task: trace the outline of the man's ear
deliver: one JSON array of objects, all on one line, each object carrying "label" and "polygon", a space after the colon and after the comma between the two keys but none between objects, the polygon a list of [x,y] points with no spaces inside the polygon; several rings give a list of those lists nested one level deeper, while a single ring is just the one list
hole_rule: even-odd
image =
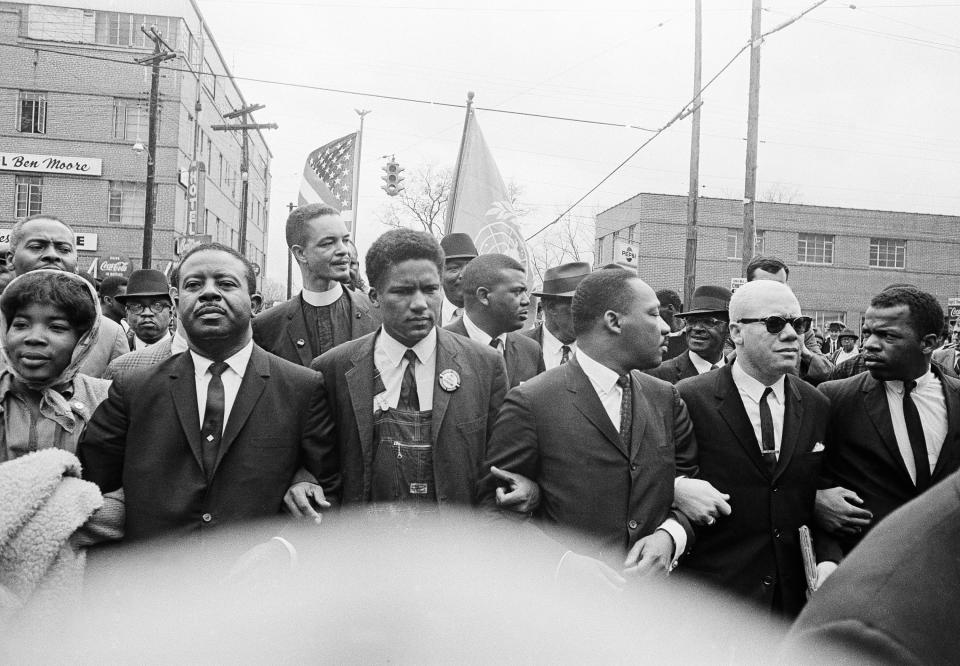
[{"label": "man's ear", "polygon": [[302,246],[298,245],[294,245],[289,248],[294,258],[297,262],[302,264],[306,262],[304,250]]},{"label": "man's ear", "polygon": [[253,313],[257,313],[261,310],[263,303],[263,297],[260,292],[256,292],[251,295],[251,305]]},{"label": "man's ear", "polygon": [[476,296],[478,301],[485,305],[489,305],[489,297],[488,299],[489,292],[488,288],[482,286],[477,288],[476,292]]},{"label": "man's ear", "polygon": [[169,295],[173,303],[175,308],[179,309],[179,294],[177,288],[171,286],[169,289]]},{"label": "man's ear", "polygon": [[729,326],[729,335],[734,344],[743,344],[742,327],[740,324],[734,322],[730,322],[728,326]]},{"label": "man's ear", "polygon": [[368,297],[373,307],[378,308],[380,307],[379,297],[379,293],[375,288],[371,286],[367,294]]},{"label": "man's ear", "polygon": [[925,354],[932,353],[939,345],[939,337],[933,332],[922,337],[920,341],[922,350]]},{"label": "man's ear", "polygon": [[606,329],[619,335],[622,329],[619,313],[612,310],[608,310],[603,314],[604,325]]}]

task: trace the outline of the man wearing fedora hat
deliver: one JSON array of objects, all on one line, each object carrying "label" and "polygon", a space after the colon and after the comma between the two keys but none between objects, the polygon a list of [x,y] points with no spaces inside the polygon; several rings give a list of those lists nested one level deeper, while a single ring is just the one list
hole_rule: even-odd
[{"label": "man wearing fedora hat", "polygon": [[441,241],[441,247],[444,251],[445,259],[444,269],[442,277],[444,294],[444,298],[441,305],[441,318],[440,325],[444,327],[463,315],[464,302],[462,285],[464,269],[469,262],[478,256],[478,252],[470,235],[465,233],[452,233],[446,235]]},{"label": "man wearing fedora hat", "polygon": [[837,365],[849,359],[856,358],[860,352],[855,345],[859,337],[857,333],[848,328],[844,328],[836,337],[840,347],[830,355],[830,361]]},{"label": "man wearing fedora hat", "polygon": [[576,347],[576,337],[573,325],[572,308],[572,299],[577,286],[583,278],[590,274],[590,264],[583,262],[572,262],[547,269],[544,274],[543,285],[541,291],[532,293],[541,299],[545,321],[523,334],[540,344],[545,369],[551,369],[568,362]]},{"label": "man wearing fedora hat", "polygon": [[674,315],[685,320],[684,328],[688,350],[681,354],[662,363],[657,367],[647,371],[651,375],[674,384],[681,380],[714,370],[725,365],[724,346],[728,331],[728,308],[731,295],[730,290],[720,286],[705,285],[696,288],[693,296],[691,309],[685,312],[679,312]]},{"label": "man wearing fedora hat", "polygon": [[131,351],[137,351],[160,342],[171,335],[170,326],[173,302],[169,294],[169,285],[163,273],[154,269],[141,269],[133,272],[130,276],[125,294],[115,296],[115,300],[125,308],[127,321],[130,327],[128,334]]}]

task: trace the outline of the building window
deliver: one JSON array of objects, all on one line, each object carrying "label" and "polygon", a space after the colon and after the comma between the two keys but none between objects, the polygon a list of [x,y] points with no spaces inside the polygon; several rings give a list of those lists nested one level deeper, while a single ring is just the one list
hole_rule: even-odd
[{"label": "building window", "polygon": [[19,131],[23,133],[31,133],[44,134],[46,117],[46,94],[41,92],[20,91],[19,96],[18,116],[17,125]]},{"label": "building window", "polygon": [[15,218],[24,218],[42,213],[42,188],[43,180],[41,176],[22,176],[18,175],[15,179]]},{"label": "building window", "polygon": [[834,242],[834,235],[800,233],[798,237],[798,262],[804,263],[823,264],[833,264]]},{"label": "building window", "polygon": [[905,263],[906,241],[902,240],[881,238],[871,238],[869,250],[869,266],[873,268],[905,269]]},{"label": "building window", "polygon": [[[728,259],[742,260],[743,237],[743,233],[742,229],[736,229],[728,228],[726,238],[726,255]],[[764,235],[764,231],[757,230],[754,255],[764,254],[765,242]]]},{"label": "building window", "polygon": [[110,183],[108,220],[112,224],[116,224],[140,226],[144,225],[145,205],[145,183],[113,181]]},{"label": "building window", "polygon": [[95,43],[119,46],[133,46],[143,48],[152,47],[152,42],[141,30],[141,25],[149,29],[153,25],[168,45],[173,49],[177,48],[179,25],[179,19],[174,17],[132,14],[119,12],[97,11],[95,21]]},{"label": "building window", "polygon": [[147,142],[149,136],[149,114],[148,105],[144,102],[133,100],[115,100],[114,127],[114,137],[121,140]]}]

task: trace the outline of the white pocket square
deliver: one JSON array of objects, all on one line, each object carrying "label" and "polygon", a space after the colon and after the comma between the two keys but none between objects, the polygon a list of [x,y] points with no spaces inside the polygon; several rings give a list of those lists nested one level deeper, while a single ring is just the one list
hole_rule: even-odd
[{"label": "white pocket square", "polygon": [[824,446],[822,442],[816,442],[811,452],[816,453],[824,451]]}]

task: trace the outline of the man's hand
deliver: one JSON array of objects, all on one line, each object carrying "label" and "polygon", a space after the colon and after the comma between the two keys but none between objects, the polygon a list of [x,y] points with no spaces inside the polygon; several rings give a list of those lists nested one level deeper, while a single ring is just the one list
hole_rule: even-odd
[{"label": "man's hand", "polygon": [[634,578],[655,575],[665,576],[669,573],[674,555],[675,545],[673,539],[666,530],[659,529],[651,534],[637,541],[629,552],[624,562],[624,575]]},{"label": "man's hand", "polygon": [[708,482],[700,479],[682,477],[675,480],[674,491],[674,506],[696,524],[701,525],[712,525],[720,515],[730,515],[732,510],[728,502],[730,496],[719,491]]},{"label": "man's hand", "polygon": [[625,584],[625,579],[613,569],[599,560],[569,551],[563,557],[557,571],[557,581],[563,584],[598,586],[605,593],[619,593]]},{"label": "man's hand", "polygon": [[288,511],[296,518],[311,518],[315,523],[320,524],[323,516],[316,509],[327,509],[332,506],[325,498],[322,487],[316,484],[307,482],[298,482],[291,486],[285,494],[284,503]]},{"label": "man's hand", "polygon": [[817,580],[816,589],[818,590],[821,588],[825,581],[838,567],[837,563],[830,561],[825,561],[817,564]]},{"label": "man's hand", "polygon": [[535,482],[521,475],[505,471],[491,465],[490,472],[498,479],[505,482],[507,487],[498,486],[496,490],[497,505],[501,508],[520,513],[530,513],[538,507],[540,500],[540,488]]},{"label": "man's hand", "polygon": [[818,490],[816,494],[815,511],[815,516],[819,524],[828,532],[838,535],[853,535],[861,533],[864,529],[870,525],[873,517],[870,511],[862,507],[863,501],[855,492],[842,487],[835,487],[830,489]]}]

